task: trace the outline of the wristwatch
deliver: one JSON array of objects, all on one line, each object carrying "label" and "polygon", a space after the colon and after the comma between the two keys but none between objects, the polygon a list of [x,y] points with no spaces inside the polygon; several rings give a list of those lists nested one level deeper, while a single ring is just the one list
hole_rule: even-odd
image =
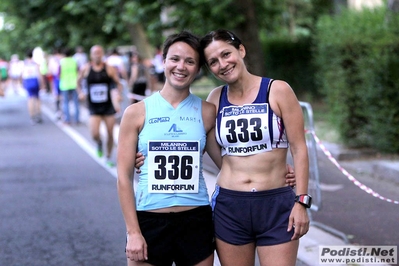
[{"label": "wristwatch", "polygon": [[302,195],[297,195],[295,198],[295,202],[297,202],[304,206],[304,207],[309,208],[311,207],[312,201],[312,197],[308,194],[300,194]]}]

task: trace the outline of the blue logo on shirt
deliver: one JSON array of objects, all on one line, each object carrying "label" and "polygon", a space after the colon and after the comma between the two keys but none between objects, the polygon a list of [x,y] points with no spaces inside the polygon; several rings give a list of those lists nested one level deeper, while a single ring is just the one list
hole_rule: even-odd
[{"label": "blue logo on shirt", "polygon": [[170,121],[170,117],[156,117],[158,118],[153,118],[149,119],[149,124],[160,123],[164,122],[168,122]]},{"label": "blue logo on shirt", "polygon": [[183,130],[182,130],[179,128],[178,128],[176,124],[173,124],[169,130],[168,132],[172,132],[170,131],[178,133],[179,132],[183,132]]}]

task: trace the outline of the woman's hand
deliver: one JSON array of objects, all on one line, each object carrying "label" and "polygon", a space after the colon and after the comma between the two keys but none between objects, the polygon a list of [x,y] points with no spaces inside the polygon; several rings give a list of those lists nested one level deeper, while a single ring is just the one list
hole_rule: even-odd
[{"label": "woman's hand", "polygon": [[141,261],[148,260],[147,247],[147,245],[145,240],[142,234],[136,233],[138,234],[127,234],[126,255],[129,260],[136,261]]},{"label": "woman's hand", "polygon": [[289,232],[294,229],[294,234],[291,240],[297,240],[308,232],[309,228],[309,219],[308,217],[307,210],[304,206],[299,203],[296,202],[292,210],[289,218],[289,222],[287,231]]},{"label": "woman's hand", "polygon": [[286,184],[292,187],[293,189],[296,185],[296,180],[294,170],[292,166],[288,164],[287,165],[287,169],[286,180]]},{"label": "woman's hand", "polygon": [[137,152],[136,154],[136,158],[135,163],[136,173],[141,173],[140,167],[144,164],[145,157],[144,156],[141,152]]}]

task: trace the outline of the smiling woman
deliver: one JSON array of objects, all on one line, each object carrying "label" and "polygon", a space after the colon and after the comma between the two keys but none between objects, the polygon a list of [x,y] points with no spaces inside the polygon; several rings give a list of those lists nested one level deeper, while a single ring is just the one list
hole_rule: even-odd
[{"label": "smiling woman", "polygon": [[[117,156],[118,180],[117,184],[120,203],[125,220],[127,233],[126,252],[128,265],[164,265],[170,265],[174,262],[178,265],[196,265],[213,266],[214,242],[212,215],[207,189],[202,170],[202,160],[208,132],[214,127],[215,117],[215,109],[213,105],[190,93],[190,87],[199,71],[202,61],[199,38],[188,32],[184,31],[168,37],[163,46],[163,60],[166,80],[161,91],[153,94],[142,101],[131,105],[126,110],[121,121]],[[147,159],[142,167],[137,187],[133,188],[133,174],[136,151],[141,151]]]},{"label": "smiling woman", "polygon": [[[307,149],[304,134],[304,124],[301,107],[291,87],[285,82],[251,74],[247,69],[244,61],[246,50],[240,39],[233,32],[226,30],[218,30],[208,33],[201,41],[207,65],[214,76],[227,84],[218,87],[211,92],[207,100],[216,106],[217,114],[214,144],[209,138],[208,146],[220,145],[223,158],[221,169],[218,176],[216,188],[212,198],[217,250],[222,265],[253,265],[256,249],[262,265],[295,265],[299,241],[297,240],[309,230],[309,221],[306,209],[310,207],[310,200],[304,203],[303,198],[310,199],[308,192],[308,164]],[[296,197],[292,188],[285,185],[287,151],[290,146],[297,179]]]}]

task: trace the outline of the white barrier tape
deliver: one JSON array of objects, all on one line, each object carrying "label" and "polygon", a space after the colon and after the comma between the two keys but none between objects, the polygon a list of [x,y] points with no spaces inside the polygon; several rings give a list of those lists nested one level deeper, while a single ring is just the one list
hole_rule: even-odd
[{"label": "white barrier tape", "polygon": [[345,176],[357,186],[364,191],[369,194],[375,197],[388,202],[396,204],[399,204],[399,201],[390,199],[385,197],[374,191],[370,188],[360,182],[343,168],[331,154],[321,142],[319,138],[316,135],[314,131],[305,130],[306,133],[311,133],[316,141],[316,142],[320,147],[321,149],[328,158]]},{"label": "white barrier tape", "polygon": [[148,96],[145,96],[129,92],[127,95],[128,98],[130,99],[134,99],[139,101],[143,100]]}]

